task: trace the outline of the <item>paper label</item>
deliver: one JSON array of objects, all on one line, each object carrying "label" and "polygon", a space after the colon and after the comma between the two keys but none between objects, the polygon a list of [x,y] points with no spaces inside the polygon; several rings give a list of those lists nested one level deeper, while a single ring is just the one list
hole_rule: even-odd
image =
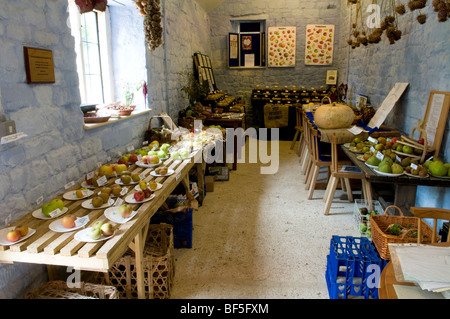
[{"label": "paper label", "polygon": [[87,223],[88,221],[89,223],[89,217],[87,214],[86,216],[77,218],[75,221],[75,227],[79,227]]},{"label": "paper label", "polygon": [[61,212],[61,211],[58,207],[57,209],[49,213],[50,217],[54,217],[62,213]]},{"label": "paper label", "polygon": [[113,206],[118,207],[122,205],[123,201],[123,199],[119,197],[118,197],[115,202]]},{"label": "paper label", "polygon": [[384,159],[384,155],[382,153],[378,152],[377,151],[376,156],[379,160],[383,160]]},{"label": "paper label", "polygon": [[101,176],[103,177],[100,177],[97,181],[99,187],[103,186],[107,181],[107,180],[106,176]]}]

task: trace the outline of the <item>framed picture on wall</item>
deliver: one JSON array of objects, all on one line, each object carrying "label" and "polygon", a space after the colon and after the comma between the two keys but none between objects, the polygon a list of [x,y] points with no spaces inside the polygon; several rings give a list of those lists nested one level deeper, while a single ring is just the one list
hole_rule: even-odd
[{"label": "framed picture on wall", "polygon": [[328,65],[332,64],[333,60],[334,44],[334,39],[335,35],[334,33],[335,25],[325,25],[308,24],[306,27],[305,50],[305,65]]},{"label": "framed picture on wall", "polygon": [[338,70],[327,70],[326,84],[329,85],[336,85],[337,83],[337,78]]},{"label": "framed picture on wall", "polygon": [[268,67],[295,67],[296,47],[296,27],[268,27]]}]

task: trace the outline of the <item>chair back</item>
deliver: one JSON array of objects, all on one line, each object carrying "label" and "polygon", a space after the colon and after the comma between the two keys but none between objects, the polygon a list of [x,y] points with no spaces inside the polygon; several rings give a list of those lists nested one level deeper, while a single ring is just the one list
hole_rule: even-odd
[{"label": "chair back", "polygon": [[296,108],[296,129],[298,130],[302,128],[303,126],[303,119],[302,121],[303,115],[303,111],[301,106],[297,105]]},{"label": "chair back", "polygon": [[[450,210],[441,208],[419,207],[410,207],[410,210],[413,215],[421,219],[433,219],[433,232],[432,236],[431,243],[434,243],[438,241],[437,234],[437,228],[438,220],[445,220],[450,221]],[[422,229],[420,221],[418,224],[418,233],[417,242],[419,245],[422,241]],[[447,242],[450,242],[450,228],[447,234]]]},{"label": "chair back", "polygon": [[337,172],[338,168],[338,152],[337,150],[338,140],[334,132],[333,131],[331,138],[331,166],[330,168],[331,172]]}]

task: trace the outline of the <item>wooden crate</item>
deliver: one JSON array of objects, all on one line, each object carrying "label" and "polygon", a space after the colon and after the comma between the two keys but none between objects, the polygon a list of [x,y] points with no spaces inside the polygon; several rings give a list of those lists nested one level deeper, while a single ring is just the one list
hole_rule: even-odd
[{"label": "wooden crate", "polygon": [[[174,275],[174,259],[173,226],[168,224],[151,224],[148,231],[148,235],[144,252],[144,279],[146,298],[151,299],[169,299]],[[132,250],[128,250],[111,268],[108,272],[99,274],[103,283],[116,287],[119,293],[120,299],[133,299],[137,298],[136,276],[135,265],[135,258]]]}]

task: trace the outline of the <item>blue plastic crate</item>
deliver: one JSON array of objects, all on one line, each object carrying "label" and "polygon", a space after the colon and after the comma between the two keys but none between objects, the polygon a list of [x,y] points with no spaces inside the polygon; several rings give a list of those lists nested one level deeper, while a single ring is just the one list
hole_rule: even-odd
[{"label": "blue plastic crate", "polygon": [[[355,277],[341,277],[334,274],[332,270],[328,266],[325,275],[330,299],[349,299],[359,297],[366,299],[378,299],[378,288],[368,288],[367,283],[367,278]],[[329,254],[326,258],[330,258]]]},{"label": "blue plastic crate", "polygon": [[370,284],[372,285],[374,270],[371,266],[378,267],[380,274],[386,263],[380,257],[372,243],[366,237],[356,237],[346,236],[348,237],[333,236],[330,242],[330,253],[327,257],[327,264],[326,277],[330,298],[335,299],[347,298],[349,296],[362,296],[365,298],[378,298],[378,288],[368,288],[368,284],[367,280],[370,279]]},{"label": "blue plastic crate", "polygon": [[151,219],[151,223],[154,224],[165,223],[173,225],[174,248],[192,248],[193,217],[193,209],[191,208],[185,212],[173,213],[172,212],[160,211],[156,212],[154,216]]}]

